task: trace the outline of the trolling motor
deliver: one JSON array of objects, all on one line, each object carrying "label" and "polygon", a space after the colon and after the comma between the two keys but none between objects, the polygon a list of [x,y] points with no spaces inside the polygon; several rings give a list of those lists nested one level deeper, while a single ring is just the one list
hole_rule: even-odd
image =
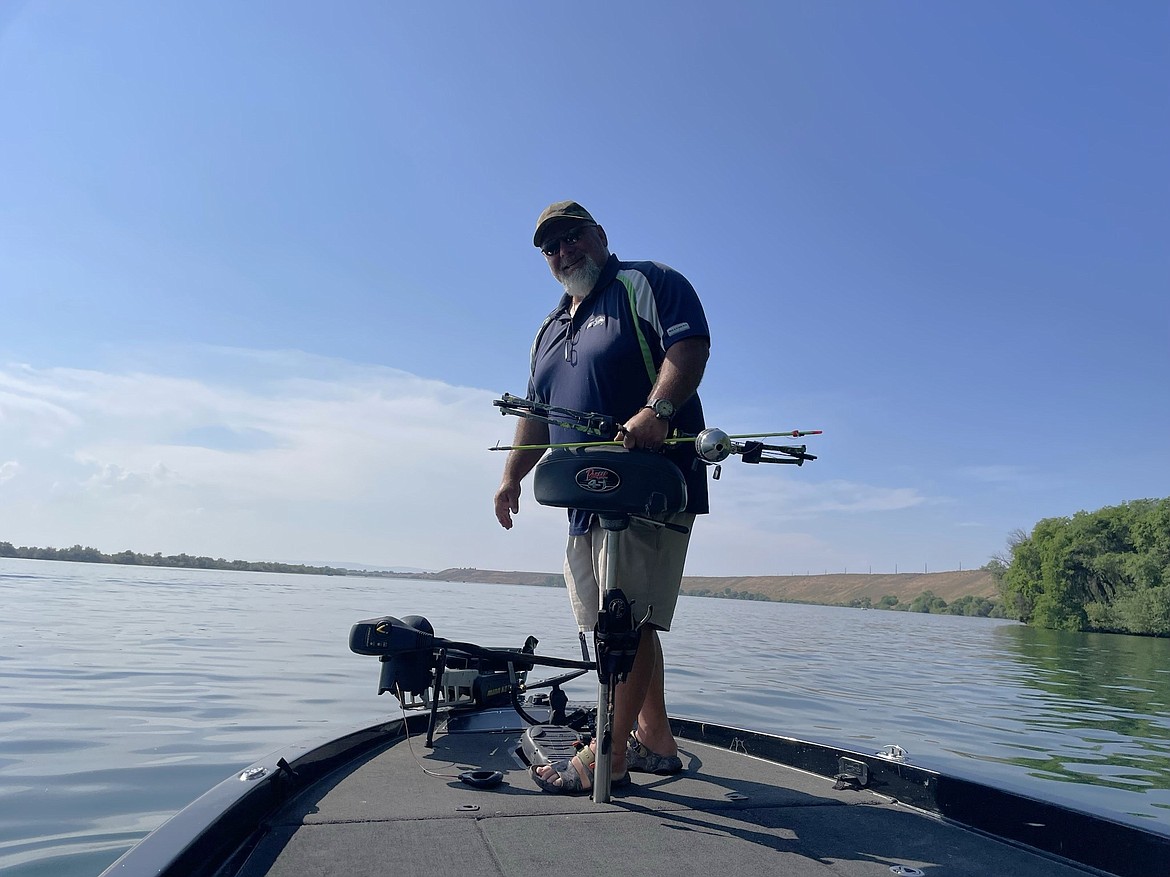
[{"label": "trolling motor", "polygon": [[400,620],[390,616],[356,623],[351,630],[350,641],[351,650],[359,654],[378,655],[381,667],[378,690],[378,696],[390,691],[406,704],[410,699],[421,697],[432,683],[434,631],[427,618],[411,615]]},{"label": "trolling motor", "polygon": [[350,648],[354,653],[378,657],[381,664],[378,693],[393,692],[404,709],[430,709],[426,746],[432,746],[439,705],[452,709],[478,709],[510,700],[514,709],[530,724],[538,724],[538,720],[528,715],[520,704],[519,693],[525,686],[528,672],[538,665],[567,668],[574,671],[531,687],[553,687],[550,701],[554,706],[554,718],[563,717],[564,697],[558,686],[595,668],[595,663],[535,655],[536,638],[529,636],[521,650],[489,648],[469,643],[446,640],[436,636],[428,620],[420,616],[383,617],[355,622],[350,631]]}]

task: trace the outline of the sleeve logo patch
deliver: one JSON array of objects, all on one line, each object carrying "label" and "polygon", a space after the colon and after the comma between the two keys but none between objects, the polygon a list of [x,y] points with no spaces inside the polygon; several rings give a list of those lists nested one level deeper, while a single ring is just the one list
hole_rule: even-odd
[{"label": "sleeve logo patch", "polygon": [[691,328],[688,322],[682,322],[669,327],[666,331],[667,336],[671,337]]}]

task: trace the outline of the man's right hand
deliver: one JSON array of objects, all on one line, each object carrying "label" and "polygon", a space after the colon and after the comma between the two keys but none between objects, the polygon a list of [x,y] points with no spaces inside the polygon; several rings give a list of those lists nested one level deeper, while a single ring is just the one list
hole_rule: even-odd
[{"label": "man's right hand", "polygon": [[518,513],[521,488],[519,483],[504,482],[494,494],[494,504],[496,517],[502,527],[507,530],[513,527],[512,515]]},{"label": "man's right hand", "polygon": [[[507,530],[513,527],[512,515],[518,513],[522,479],[533,469],[544,453],[543,449],[511,450],[505,464],[501,484],[494,496],[494,506],[497,519],[502,527]],[[549,440],[548,425],[542,422],[522,417],[517,424],[513,444],[517,446],[546,445]]]}]

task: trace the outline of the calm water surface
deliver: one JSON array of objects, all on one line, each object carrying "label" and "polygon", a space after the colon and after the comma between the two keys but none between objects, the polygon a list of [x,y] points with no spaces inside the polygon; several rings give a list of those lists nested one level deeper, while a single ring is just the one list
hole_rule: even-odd
[{"label": "calm water surface", "polygon": [[[275,749],[388,715],[397,703],[376,695],[378,661],[348,652],[347,635],[353,621],[384,614],[428,616],[440,636],[514,648],[535,634],[543,654],[575,657],[580,653],[565,596],[557,589],[0,560],[0,874],[93,877],[142,836],[217,782]],[[683,598],[666,646],[668,699],[673,713],[872,750],[893,742],[908,750],[914,763],[974,778],[1170,833],[1170,640],[1050,632],[1000,621],[769,603]],[[592,701],[596,688],[580,679],[569,694]]]}]

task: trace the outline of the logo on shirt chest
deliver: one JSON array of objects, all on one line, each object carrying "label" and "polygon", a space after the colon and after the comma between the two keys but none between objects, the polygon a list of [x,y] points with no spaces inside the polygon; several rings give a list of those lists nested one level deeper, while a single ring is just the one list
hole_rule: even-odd
[{"label": "logo on shirt chest", "polygon": [[582,330],[600,326],[605,326],[606,322],[606,314],[596,314],[588,319],[582,326]]}]

